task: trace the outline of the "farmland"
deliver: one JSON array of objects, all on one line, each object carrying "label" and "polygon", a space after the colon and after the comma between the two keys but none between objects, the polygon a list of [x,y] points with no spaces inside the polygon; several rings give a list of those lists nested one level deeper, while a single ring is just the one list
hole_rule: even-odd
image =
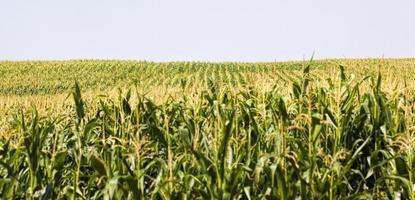
[{"label": "farmland", "polygon": [[253,63],[153,62],[96,60],[0,62],[0,198],[98,199],[249,199],[415,199],[415,63],[415,59],[341,59],[293,62]]}]

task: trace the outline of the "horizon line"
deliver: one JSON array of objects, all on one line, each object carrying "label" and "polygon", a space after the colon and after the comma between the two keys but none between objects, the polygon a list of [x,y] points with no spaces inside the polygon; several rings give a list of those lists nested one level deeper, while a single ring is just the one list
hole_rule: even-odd
[{"label": "horizon line", "polygon": [[415,57],[385,57],[337,57],[319,58],[311,57],[307,59],[303,58],[304,59],[282,59],[280,60],[276,59],[272,61],[254,61],[232,60],[215,60],[217,61],[209,60],[178,60],[180,59],[174,60],[162,61],[142,59],[135,59],[113,58],[76,58],[54,59],[0,59],[0,62],[54,62],[77,61],[122,61],[141,62],[164,63],[179,63],[177,62],[188,63],[192,62],[199,63],[273,63],[296,62],[318,61],[335,60],[400,60],[415,59]]}]

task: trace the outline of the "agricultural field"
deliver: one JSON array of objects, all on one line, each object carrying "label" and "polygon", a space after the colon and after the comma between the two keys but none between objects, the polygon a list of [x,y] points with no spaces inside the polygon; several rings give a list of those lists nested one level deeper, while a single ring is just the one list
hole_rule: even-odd
[{"label": "agricultural field", "polygon": [[161,63],[139,61],[95,60],[0,62],[0,199],[270,199],[415,199],[415,59],[337,59],[331,60],[261,63],[230,63],[179,62]]}]

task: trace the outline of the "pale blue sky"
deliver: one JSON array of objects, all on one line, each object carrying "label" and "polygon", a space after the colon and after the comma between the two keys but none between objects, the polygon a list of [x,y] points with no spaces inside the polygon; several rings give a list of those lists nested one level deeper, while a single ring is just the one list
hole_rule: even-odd
[{"label": "pale blue sky", "polygon": [[409,0],[293,0],[160,0],[13,0],[0,0],[0,60],[57,59],[78,59],[82,58],[105,59],[131,59],[160,61],[183,60],[218,61],[263,61],[286,60],[309,58],[314,51],[316,58],[387,57],[415,57],[415,0]]}]

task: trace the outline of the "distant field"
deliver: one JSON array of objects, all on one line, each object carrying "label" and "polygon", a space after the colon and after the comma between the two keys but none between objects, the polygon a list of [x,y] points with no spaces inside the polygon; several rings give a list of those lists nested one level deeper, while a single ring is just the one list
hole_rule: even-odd
[{"label": "distant field", "polygon": [[130,61],[48,61],[0,62],[0,199],[220,199],[415,199],[415,59],[338,59],[297,62],[254,63],[218,63],[184,62],[162,63]]},{"label": "distant field", "polygon": [[[138,61],[75,60],[73,61],[44,61],[0,62],[0,106],[23,105],[49,103],[53,98],[58,102],[62,102],[73,87],[74,83],[78,82],[83,91],[93,98],[97,95],[115,94],[119,88],[124,89],[129,88],[140,92],[157,101],[162,101],[170,96],[174,96],[183,89],[189,94],[193,94],[206,88],[208,79],[212,79],[220,85],[235,91],[251,87],[261,92],[269,91],[274,86],[284,87],[299,76],[301,70],[309,61],[299,62],[251,63],[214,63],[192,62],[181,62],[161,63]],[[375,75],[379,70],[388,84],[383,85],[391,89],[397,84],[407,84],[411,86],[415,84],[415,59],[338,59],[336,60],[327,60],[315,61],[311,64],[313,76],[321,80],[334,77],[339,65],[344,65],[348,72],[360,78],[367,75]]]},{"label": "distant field", "polygon": [[242,84],[257,82],[257,76],[268,80],[288,78],[285,72],[302,69],[303,63],[293,63],[216,63],[181,62],[169,63],[137,62],[138,61],[89,61],[85,61],[23,62],[0,62],[0,74],[2,74],[2,81],[0,87],[0,95],[26,95],[49,94],[56,94],[69,92],[76,80],[84,90],[104,91],[116,87],[125,87],[138,86],[146,88],[161,87],[179,87],[184,81],[185,87],[196,87],[204,86],[207,80],[210,76],[214,76],[219,82],[234,86]]},{"label": "distant field", "polygon": [[[232,86],[250,84],[254,85],[259,82],[272,82],[296,77],[298,73],[307,62],[246,63],[217,63],[185,62],[163,63],[132,61],[108,61],[81,60],[77,61],[38,61],[16,62],[0,62],[0,95],[30,95],[67,93],[72,87],[76,80],[84,90],[103,91],[117,87],[125,87],[138,86],[150,89],[154,87],[179,87],[184,80],[185,87],[204,87],[208,77],[213,76],[221,83]],[[403,78],[414,80],[413,76],[415,59],[383,60],[377,59],[343,60],[332,60],[314,61],[312,67],[322,73],[316,75],[328,78],[340,64],[345,65],[347,70],[358,75],[374,74],[379,67],[386,77]]]}]

